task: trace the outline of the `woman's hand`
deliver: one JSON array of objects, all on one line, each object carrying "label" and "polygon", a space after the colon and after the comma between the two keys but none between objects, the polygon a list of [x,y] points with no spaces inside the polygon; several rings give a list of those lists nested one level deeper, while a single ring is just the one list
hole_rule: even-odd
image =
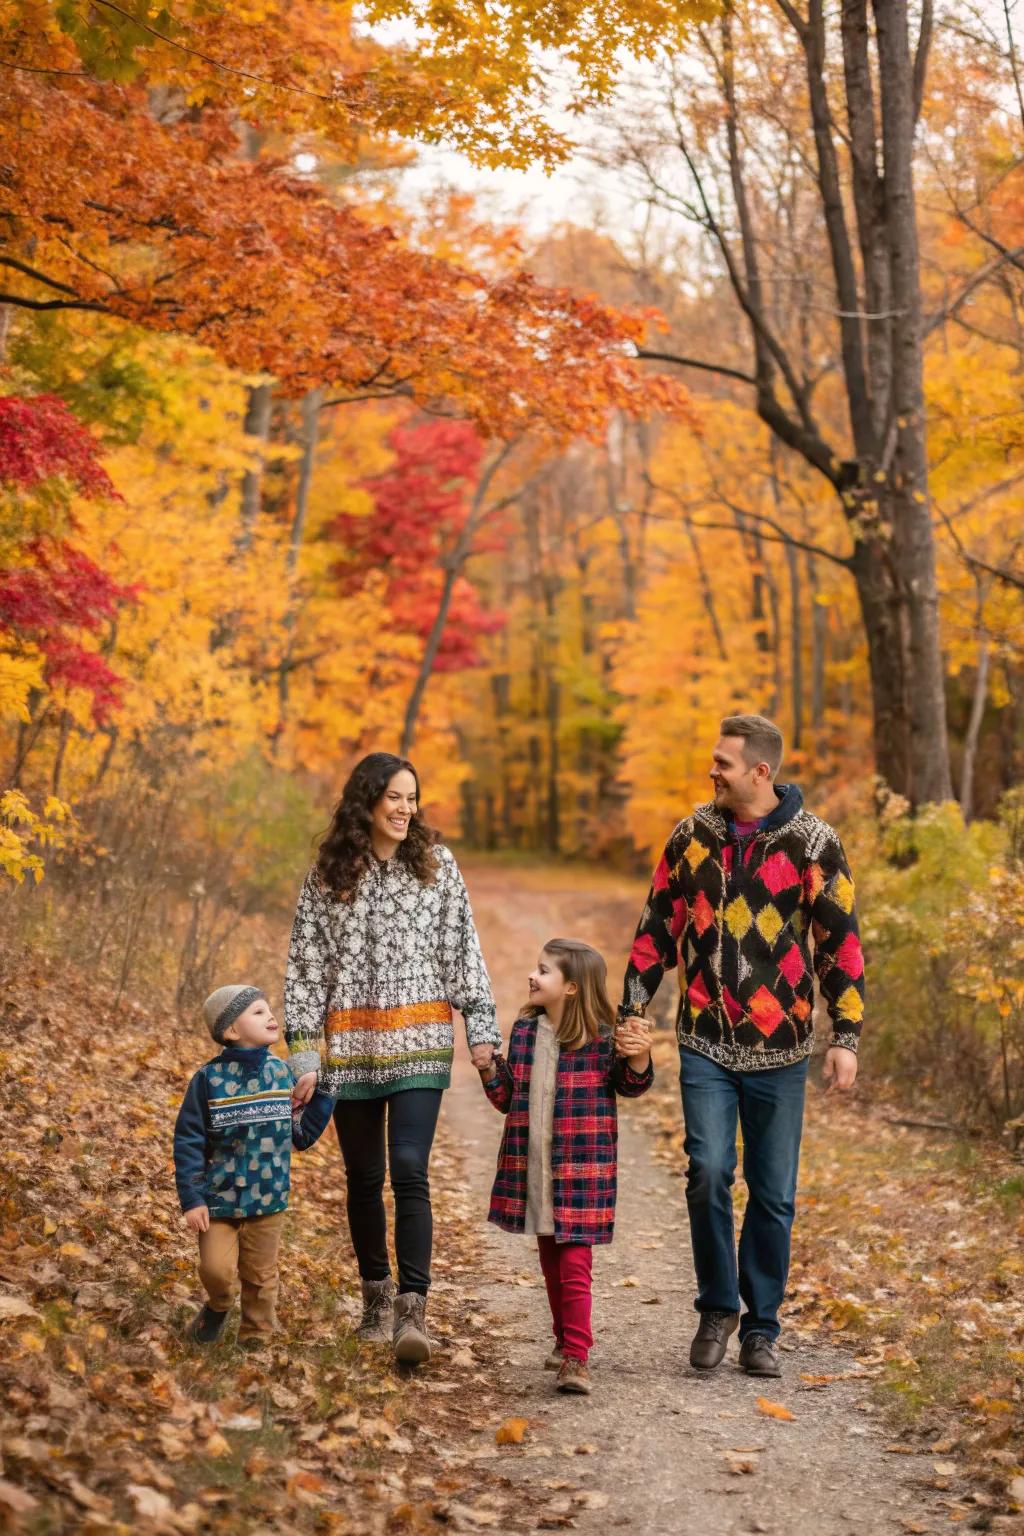
[{"label": "woman's hand", "polygon": [[291,1101],[293,1109],[297,1109],[308,1103],[316,1089],[318,1076],[316,1070],[300,1075],[293,1088]]},{"label": "woman's hand", "polygon": [[486,1086],[496,1079],[495,1048],[490,1042],[470,1047],[471,1061],[479,1072],[482,1083]]}]

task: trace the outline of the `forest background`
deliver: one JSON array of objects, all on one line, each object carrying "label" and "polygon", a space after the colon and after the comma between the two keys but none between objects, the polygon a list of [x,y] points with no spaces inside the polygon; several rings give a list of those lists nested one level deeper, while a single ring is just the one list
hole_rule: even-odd
[{"label": "forest background", "polygon": [[[842,831],[860,878],[872,966],[873,1070],[928,1111],[994,1133],[1024,1112],[1023,484],[1024,104],[1011,7],[844,5],[840,16],[779,3],[510,7],[498,16],[469,5],[203,4],[13,2],[1,20],[0,449],[0,898],[8,966],[40,953],[89,969],[121,996],[158,995],[184,1019],[248,944],[246,923],[285,911],[348,769],[365,750],[400,747],[418,762],[430,818],[463,848],[510,860],[584,861],[644,872],[674,821],[704,795],[708,751],[723,712],[756,708],[780,720],[788,742],[786,772]],[[537,177],[573,155],[565,207],[498,220],[480,187],[495,166]],[[440,185],[415,157],[440,145],[462,185]]]}]

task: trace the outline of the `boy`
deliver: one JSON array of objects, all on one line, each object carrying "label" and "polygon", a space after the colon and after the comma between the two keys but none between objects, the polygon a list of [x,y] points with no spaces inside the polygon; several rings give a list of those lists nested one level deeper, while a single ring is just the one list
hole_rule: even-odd
[{"label": "boy", "polygon": [[278,1039],[279,1027],[264,993],[254,986],[229,985],[218,989],[204,1002],[204,1019],[221,1052],[193,1076],[175,1122],[174,1157],[177,1189],[188,1229],[198,1235],[201,1280],[208,1299],[192,1323],[188,1334],[196,1343],[211,1344],[219,1338],[241,1280],[240,1344],[257,1341],[273,1332],[278,1285],[278,1247],[289,1196],[291,1146],[304,1150],[315,1143],[332,1117],[333,1099],[318,1090],[294,1122],[291,1110],[292,1076],[288,1066],[269,1050]]}]

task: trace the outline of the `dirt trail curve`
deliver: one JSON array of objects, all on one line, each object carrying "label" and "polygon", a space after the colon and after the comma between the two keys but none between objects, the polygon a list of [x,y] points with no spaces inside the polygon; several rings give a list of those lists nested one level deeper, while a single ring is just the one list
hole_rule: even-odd
[{"label": "dirt trail curve", "polygon": [[[922,1481],[930,1472],[930,1458],[887,1455],[888,1436],[868,1402],[868,1387],[852,1378],[816,1390],[800,1378],[857,1372],[853,1357],[831,1347],[784,1340],[784,1380],[759,1384],[737,1370],[735,1338],[726,1361],[710,1378],[696,1375],[687,1364],[694,1287],[682,1181],[652,1160],[649,1136],[627,1103],[620,1112],[620,1185],[616,1241],[595,1253],[595,1389],[592,1398],[561,1398],[539,1365],[549,1345],[549,1317],[532,1243],[488,1228],[485,1268],[469,1300],[507,1351],[499,1382],[505,1415],[526,1417],[532,1425],[523,1451],[496,1450],[491,1433],[478,1439],[483,1471],[493,1457],[511,1480],[556,1490],[544,1525],[555,1525],[561,1504],[574,1529],[596,1533],[621,1528],[652,1536],[723,1536],[748,1532],[816,1536],[932,1530],[947,1523]],[[564,932],[601,944],[617,972],[636,914],[636,888],[601,879],[583,885],[566,872],[553,887],[550,873],[468,866],[467,878],[506,1033],[535,953],[546,938]],[[502,1124],[463,1061],[444,1109],[450,1130],[463,1146],[468,1176],[483,1212]],[[791,1409],[792,1423],[764,1416],[755,1404],[762,1395]]]}]

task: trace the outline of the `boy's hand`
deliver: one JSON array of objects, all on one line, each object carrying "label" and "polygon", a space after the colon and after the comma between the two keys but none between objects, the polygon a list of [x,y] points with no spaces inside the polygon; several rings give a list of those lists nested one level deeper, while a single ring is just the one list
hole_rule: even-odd
[{"label": "boy's hand", "polygon": [[209,1211],[206,1205],[191,1208],[185,1215],[185,1220],[188,1230],[195,1233],[209,1231],[210,1221]]},{"label": "boy's hand", "polygon": [[315,1070],[301,1075],[293,1086],[291,1102],[293,1110],[303,1107],[312,1097],[317,1085],[318,1074]]}]

